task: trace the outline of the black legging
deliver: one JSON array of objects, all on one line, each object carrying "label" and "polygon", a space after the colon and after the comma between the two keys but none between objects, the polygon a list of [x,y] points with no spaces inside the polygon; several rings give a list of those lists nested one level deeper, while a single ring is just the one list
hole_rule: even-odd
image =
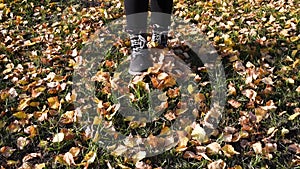
[{"label": "black legging", "polygon": [[[147,27],[147,18],[149,6],[149,0],[125,0],[124,2],[125,10],[127,21],[127,29],[143,31],[146,31]],[[151,24],[157,24],[163,27],[167,28],[170,24],[171,15],[173,6],[173,0],[150,0],[151,18]]]}]

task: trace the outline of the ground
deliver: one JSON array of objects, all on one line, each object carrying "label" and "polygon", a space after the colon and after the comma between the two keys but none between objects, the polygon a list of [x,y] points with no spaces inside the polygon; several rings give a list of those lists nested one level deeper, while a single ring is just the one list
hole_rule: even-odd
[{"label": "ground", "polygon": [[150,138],[149,145],[157,145],[156,134],[167,132],[180,112],[171,112],[181,102],[182,90],[193,93],[193,99],[201,103],[201,111],[198,119],[183,131],[187,133],[179,136],[179,144],[162,154],[144,158],[143,152],[136,152],[135,156],[127,157],[121,154],[130,150],[126,147],[120,148],[113,152],[99,145],[96,138],[90,136],[83,127],[79,112],[75,110],[76,98],[80,93],[71,92],[74,70],[85,52],[95,52],[89,48],[89,42],[97,32],[124,15],[122,1],[116,0],[81,1],[19,0],[0,0],[0,80],[0,168],[179,168],[230,168],[235,169],[246,168],[300,168],[299,126],[300,110],[299,104],[300,96],[300,49],[299,20],[300,6],[297,0],[282,1],[214,0],[210,1],[190,0],[174,0],[173,16],[180,18],[195,26],[205,35],[220,57],[225,74],[226,100],[225,108],[217,128],[208,139],[202,135],[202,119],[208,112],[212,92],[206,70],[201,63],[193,65],[193,60],[187,58],[188,46],[176,43],[171,44],[168,49],[176,54],[185,64],[190,65],[195,82],[179,90],[171,75],[156,69],[150,70],[139,78],[133,79],[130,91],[133,106],[143,109],[148,109],[149,99],[155,91],[162,91],[163,95],[157,95],[158,99],[168,102],[160,107],[170,110],[152,123],[130,121],[117,113],[111,93],[113,89],[112,81],[119,76],[116,67],[126,60],[130,52],[128,38],[118,39],[108,44],[113,47],[101,57],[106,58],[97,67],[96,72],[99,79],[95,79],[96,95],[93,101],[97,102],[99,115],[121,133],[139,135]]}]

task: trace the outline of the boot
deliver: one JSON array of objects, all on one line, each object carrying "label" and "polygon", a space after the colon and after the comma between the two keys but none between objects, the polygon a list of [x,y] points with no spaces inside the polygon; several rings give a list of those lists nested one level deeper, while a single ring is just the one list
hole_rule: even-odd
[{"label": "boot", "polygon": [[152,27],[152,36],[151,41],[155,43],[156,44],[158,48],[163,48],[167,47],[168,37],[168,28],[163,27],[157,24],[154,24]]},{"label": "boot", "polygon": [[129,73],[132,75],[139,75],[143,73],[141,72],[147,71],[148,68],[153,66],[153,61],[147,48],[147,45],[146,34],[131,34],[130,36],[131,48],[132,50],[130,64],[129,69]]}]

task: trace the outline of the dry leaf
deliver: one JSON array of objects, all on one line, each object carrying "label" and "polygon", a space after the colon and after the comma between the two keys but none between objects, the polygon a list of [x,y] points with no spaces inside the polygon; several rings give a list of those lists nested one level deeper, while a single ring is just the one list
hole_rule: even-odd
[{"label": "dry leaf", "polygon": [[132,160],[135,162],[139,161],[145,158],[147,153],[145,151],[141,151],[133,155]]},{"label": "dry leaf", "polygon": [[222,147],[222,150],[225,156],[230,157],[231,157],[236,154],[241,154],[239,152],[235,151],[233,146],[229,144],[226,144],[226,145]]},{"label": "dry leaf", "polygon": [[257,93],[252,89],[245,89],[247,90],[243,90],[242,93],[244,95],[251,100],[253,100],[254,101],[257,95]]},{"label": "dry leaf", "polygon": [[289,145],[288,149],[296,154],[300,154],[300,145],[296,143]]},{"label": "dry leaf", "polygon": [[206,146],[206,153],[209,155],[214,155],[219,154],[219,153],[221,149],[221,147],[219,143],[215,142],[211,143],[210,144]]},{"label": "dry leaf", "polygon": [[208,169],[225,169],[226,167],[226,163],[221,159],[220,158],[219,160],[212,162],[207,165]]},{"label": "dry leaf", "polygon": [[299,116],[300,114],[300,112],[297,112],[292,115],[288,117],[288,120],[292,121],[293,120]]},{"label": "dry leaf", "polygon": [[28,105],[29,107],[29,103],[31,99],[32,98],[24,98],[26,99],[22,99],[20,102],[19,107],[18,105],[18,110],[24,110]]},{"label": "dry leaf", "polygon": [[3,156],[7,158],[11,156],[16,149],[12,149],[14,148],[7,146],[2,147],[0,148],[0,152]]},{"label": "dry leaf", "polygon": [[254,143],[252,146],[253,149],[256,154],[262,154],[262,146],[261,142],[256,142],[258,143]]},{"label": "dry leaf", "polygon": [[62,142],[64,139],[64,135],[65,137],[64,133],[58,133],[54,135],[52,142]]},{"label": "dry leaf", "polygon": [[40,163],[42,164],[35,164],[34,169],[42,169],[46,167],[46,164],[44,163]]},{"label": "dry leaf", "polygon": [[60,104],[58,98],[58,96],[54,96],[56,97],[51,97],[47,99],[49,107],[56,110],[59,108]]},{"label": "dry leaf", "polygon": [[77,157],[80,152],[80,148],[76,147],[72,147],[69,151],[73,156],[73,157]]},{"label": "dry leaf", "polygon": [[91,151],[85,155],[84,160],[85,161],[89,164],[93,163],[96,158],[96,153],[93,151]]},{"label": "dry leaf", "polygon": [[42,156],[41,153],[31,153],[25,156],[24,157],[22,160],[22,162],[26,162],[34,158],[40,157],[39,158]]},{"label": "dry leaf", "polygon": [[241,105],[241,103],[235,100],[232,99],[228,101],[229,104],[235,108],[239,108]]},{"label": "dry leaf", "polygon": [[205,141],[207,138],[207,136],[205,130],[198,124],[197,123],[191,134],[192,138],[201,142]]},{"label": "dry leaf", "polygon": [[21,150],[23,150],[25,146],[29,144],[30,142],[31,141],[26,139],[28,138],[23,137],[19,137],[17,140],[17,147]]},{"label": "dry leaf", "polygon": [[63,159],[69,166],[72,165],[76,165],[72,154],[69,152],[68,152],[64,154]]}]

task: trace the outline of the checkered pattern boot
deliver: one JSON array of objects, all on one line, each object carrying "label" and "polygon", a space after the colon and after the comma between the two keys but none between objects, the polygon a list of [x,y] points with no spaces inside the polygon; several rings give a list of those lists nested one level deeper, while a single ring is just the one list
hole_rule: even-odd
[{"label": "checkered pattern boot", "polygon": [[153,42],[158,46],[156,47],[163,48],[167,47],[168,37],[168,29],[157,24],[154,24],[152,27],[152,39],[151,37],[152,42]]},{"label": "checkered pattern boot", "polygon": [[138,75],[143,73],[141,72],[147,71],[148,68],[153,66],[153,61],[147,48],[147,45],[146,34],[130,34],[131,49],[132,49],[130,64],[129,69],[129,73],[132,75]]}]

